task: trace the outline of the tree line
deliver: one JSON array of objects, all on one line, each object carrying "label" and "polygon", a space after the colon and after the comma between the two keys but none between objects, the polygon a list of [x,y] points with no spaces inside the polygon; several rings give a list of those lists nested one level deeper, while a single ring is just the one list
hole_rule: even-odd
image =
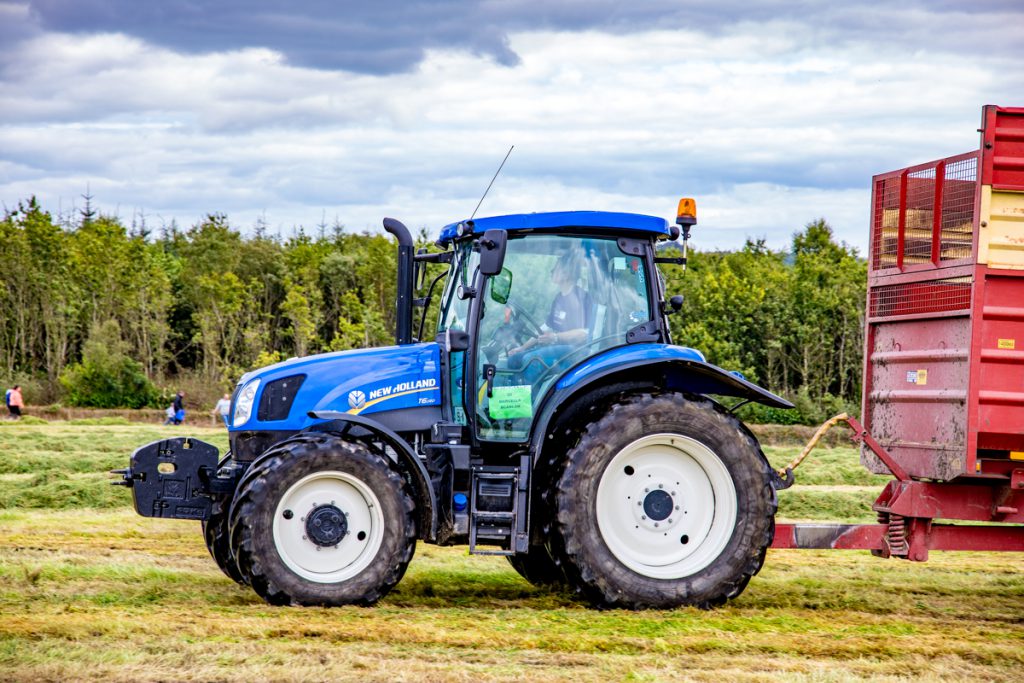
[{"label": "tree line", "polygon": [[703,350],[712,363],[742,372],[747,378],[795,401],[799,410],[783,412],[750,406],[748,416],[780,422],[819,422],[842,410],[859,412],[864,336],[864,315],[866,291],[866,263],[852,246],[837,242],[825,219],[817,219],[795,233],[789,250],[769,250],[763,240],[748,240],[741,250],[691,254],[686,272],[674,267],[663,271],[669,293],[685,294],[683,310],[670,318],[674,341]]},{"label": "tree line", "polygon": [[[32,198],[5,212],[0,222],[0,376],[7,383],[21,382],[33,402],[116,407],[160,406],[183,381],[204,388],[208,398],[229,388],[242,372],[285,358],[326,351],[387,345],[393,343],[396,257],[394,241],[387,235],[348,232],[341,226],[320,226],[313,235],[300,228],[288,238],[270,235],[260,226],[246,235],[215,213],[185,230],[172,225],[155,233],[86,208],[72,220],[56,219]],[[754,240],[735,252],[691,252],[687,271],[668,265],[662,272],[669,292],[685,294],[684,310],[670,319],[675,342],[702,349],[711,362],[738,371],[780,393],[812,403],[856,403],[860,391],[865,265],[852,248],[837,242],[823,219],[795,233],[791,249],[775,251]],[[418,241],[425,246],[432,241],[422,230]],[[437,313],[428,311],[428,335]]]}]

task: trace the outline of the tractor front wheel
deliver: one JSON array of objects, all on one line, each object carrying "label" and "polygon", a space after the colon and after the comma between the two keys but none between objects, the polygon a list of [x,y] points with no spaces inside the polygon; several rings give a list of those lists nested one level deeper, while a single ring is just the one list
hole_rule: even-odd
[{"label": "tractor front wheel", "polygon": [[346,441],[334,434],[304,434],[280,443],[254,464],[241,484],[230,513],[231,546],[239,568],[255,591],[272,604],[326,605],[371,604],[383,597],[401,578],[414,553],[416,534],[413,501],[401,476],[386,458],[360,444]]},{"label": "tractor front wheel", "polygon": [[761,566],[773,536],[776,502],[768,465],[754,439],[735,418],[706,399],[675,394],[635,396],[611,408],[601,419],[588,425],[577,445],[570,450],[556,492],[558,546],[571,584],[597,605],[633,608],[669,608],[683,605],[716,606],[739,594]]},{"label": "tractor front wheel", "polygon": [[207,547],[213,559],[224,574],[234,581],[242,585],[247,583],[239,570],[234,557],[231,553],[228,524],[228,507],[231,501],[221,498],[213,501],[210,519],[202,522],[202,529]]}]

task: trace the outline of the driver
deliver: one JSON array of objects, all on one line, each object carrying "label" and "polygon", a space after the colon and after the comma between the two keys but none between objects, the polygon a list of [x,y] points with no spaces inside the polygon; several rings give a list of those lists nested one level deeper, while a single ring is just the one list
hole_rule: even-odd
[{"label": "driver", "polygon": [[541,329],[542,334],[509,351],[509,367],[514,368],[524,368],[528,380],[532,381],[530,374],[539,374],[547,367],[586,341],[589,334],[588,329],[589,294],[577,285],[577,276],[573,265],[568,258],[564,257],[556,261],[551,272],[551,280],[558,290],[551,304],[550,311]]}]

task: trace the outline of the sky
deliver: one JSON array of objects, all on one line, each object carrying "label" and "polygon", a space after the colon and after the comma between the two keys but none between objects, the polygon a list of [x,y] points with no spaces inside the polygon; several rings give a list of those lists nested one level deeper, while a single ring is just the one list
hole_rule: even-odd
[{"label": "sky", "polygon": [[0,0],[0,209],[11,209],[33,195],[53,214],[74,215],[89,194],[94,209],[150,229],[191,226],[218,212],[245,233],[259,225],[284,236],[325,225],[377,232],[385,215],[435,236],[442,225],[469,217],[510,146],[515,148],[478,212],[480,216],[552,210],[632,211],[672,218],[680,196],[695,197],[699,215],[692,245],[700,249],[731,249],[753,238],[783,249],[806,223],[825,217],[839,239],[866,252],[871,175],[977,148],[982,105],[1024,106],[1024,1],[1011,0],[869,2],[602,0],[409,0],[272,2],[268,0]]}]

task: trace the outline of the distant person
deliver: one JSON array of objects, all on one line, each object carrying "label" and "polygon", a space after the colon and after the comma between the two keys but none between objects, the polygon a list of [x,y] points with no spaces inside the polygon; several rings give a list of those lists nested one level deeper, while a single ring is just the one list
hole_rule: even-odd
[{"label": "distant person", "polygon": [[5,393],[5,401],[10,415],[12,419],[19,419],[22,415],[22,410],[24,407],[24,403],[21,391],[20,385],[15,385]]},{"label": "distant person", "polygon": [[215,415],[219,414],[224,423],[225,427],[229,427],[229,417],[231,401],[230,394],[225,393],[221,399],[216,404],[214,408],[211,412],[211,415]]},{"label": "distant person", "polygon": [[179,425],[184,422],[186,414],[184,407],[184,392],[178,391],[171,405],[166,412],[167,419],[165,421],[165,425],[171,424],[175,425]]},{"label": "distant person", "polygon": [[180,424],[184,422],[186,414],[184,407],[184,392],[179,391],[176,395],[172,405],[175,411],[175,424]]}]

